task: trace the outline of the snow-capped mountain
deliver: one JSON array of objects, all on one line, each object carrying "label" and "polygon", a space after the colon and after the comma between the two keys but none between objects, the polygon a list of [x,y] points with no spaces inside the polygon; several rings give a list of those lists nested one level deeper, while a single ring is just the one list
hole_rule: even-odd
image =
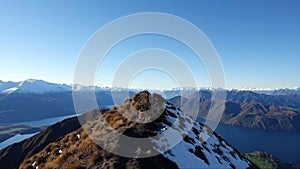
[{"label": "snow-capped mountain", "polygon": [[300,87],[296,87],[292,88],[247,88],[233,89],[231,90],[242,91],[250,91],[261,94],[274,95],[300,95]]},{"label": "snow-capped mountain", "polygon": [[0,93],[4,93],[9,94],[14,92],[21,93],[33,93],[38,94],[49,93],[58,92],[71,91],[72,87],[68,85],[64,84],[58,84],[46,82],[42,80],[39,80],[29,79],[24,81],[18,82],[10,82],[12,81],[5,82],[1,82],[0,85]]},{"label": "snow-capped mountain", "polygon": [[[27,80],[19,82],[14,82],[10,81],[6,82],[0,81],[0,93],[6,94],[10,94],[15,92],[18,93],[28,93],[39,94],[50,93],[61,92],[72,91],[72,89],[75,91],[83,92],[100,91],[115,91],[117,92],[129,90],[124,88],[114,88],[104,87],[92,86],[88,86],[77,84],[70,85],[64,84],[59,84],[47,82],[42,80],[28,79]],[[136,92],[139,90],[135,89],[129,89],[132,92]]]},{"label": "snow-capped mountain", "polygon": [[253,90],[254,92],[262,94],[273,95],[300,95],[300,87],[297,87],[293,88],[285,88],[279,89],[263,90]]},{"label": "snow-capped mountain", "polygon": [[[9,81],[5,82],[0,80],[0,93],[9,94],[16,92],[19,93],[32,93],[39,94],[59,92],[72,91],[73,88],[75,92],[76,91],[86,92],[95,91],[128,91],[136,93],[136,92],[143,91],[143,89],[134,88],[126,89],[128,88],[117,87],[109,88],[111,87],[88,86],[77,84],[69,85],[63,84],[59,84],[48,82],[41,80],[29,79],[24,81],[19,82],[15,82]],[[207,88],[185,87],[179,87],[181,88],[161,89],[154,89],[148,90],[153,93],[158,93],[163,95],[167,98],[172,98],[179,95],[186,97],[198,91],[207,91],[211,92],[219,90],[225,90],[220,88]],[[280,88],[276,89],[266,88],[247,88],[233,89],[227,90],[228,92],[233,91],[239,91],[243,92],[250,91],[260,94],[275,95],[300,95],[300,87],[293,88]]]},{"label": "snow-capped mountain", "polygon": [[[137,94],[131,99],[126,99],[120,107],[102,112],[87,122],[80,128],[63,136],[47,145],[47,146],[34,155],[24,160],[19,168],[30,168],[34,167],[43,168],[102,168],[240,168],[256,168],[253,164],[247,160],[245,156],[240,153],[207,126],[201,123],[194,122],[191,117],[164,100],[160,95],[152,94],[146,91]],[[138,138],[149,138],[149,145],[144,147],[137,143],[129,143],[118,137],[106,137],[104,133],[110,133],[113,129],[126,136]],[[120,143],[124,142],[126,149],[130,145],[130,150],[126,152],[127,157],[116,155],[107,149],[115,150],[122,149]],[[147,123],[142,123],[136,122],[147,118],[147,114],[154,115],[159,110],[163,104],[163,112],[154,120]],[[167,151],[163,150],[176,139],[179,138],[179,143]],[[108,149],[103,148],[97,145],[91,138],[96,139]],[[163,133],[167,131],[173,133],[171,137],[164,137]],[[145,154],[151,154],[155,154],[144,158],[135,158]]]}]

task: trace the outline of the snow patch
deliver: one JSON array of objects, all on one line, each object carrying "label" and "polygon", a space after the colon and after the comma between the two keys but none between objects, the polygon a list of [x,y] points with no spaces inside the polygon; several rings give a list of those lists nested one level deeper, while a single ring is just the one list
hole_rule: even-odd
[{"label": "snow patch", "polygon": [[[162,126],[161,132],[166,132],[167,129],[172,134],[171,136],[161,135],[158,140],[152,140],[155,146],[155,149],[161,153],[165,157],[169,159],[177,164],[179,168],[233,168],[231,167],[240,168],[248,168],[250,164],[247,160],[241,159],[236,151],[218,136],[214,133],[206,126],[200,123],[194,122],[188,115],[183,112],[174,109],[171,105],[166,105],[167,109],[166,110],[178,117],[176,118],[169,116],[165,117],[169,122],[173,124],[171,128],[166,125]],[[166,145],[174,143],[174,140],[178,140],[180,136],[182,140],[174,147],[168,151],[164,152]],[[185,131],[185,129],[188,129],[192,127],[192,131]],[[182,135],[187,135],[183,141]],[[179,119],[184,119],[180,124]],[[207,140],[204,143],[203,140]]]}]

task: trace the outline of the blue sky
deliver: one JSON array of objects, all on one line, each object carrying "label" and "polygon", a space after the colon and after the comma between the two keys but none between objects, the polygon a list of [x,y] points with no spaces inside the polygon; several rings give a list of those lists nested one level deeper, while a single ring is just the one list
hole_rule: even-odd
[{"label": "blue sky", "polygon": [[[183,1],[165,0],[143,1],[139,0],[127,1],[91,1],[87,2],[81,1],[51,1],[47,3],[32,0],[26,1],[13,1],[2,1],[0,7],[0,80],[9,81],[19,81],[31,78],[60,83],[72,83],[75,65],[81,49],[92,34],[107,23],[122,16],[139,12],[160,12],[173,14],[188,20],[204,32],[214,45],[222,61],[226,78],[226,88],[232,88],[249,87],[253,88],[268,87],[275,88],[300,86],[300,5],[300,1],[278,1],[274,0],[260,1]],[[192,54],[179,43],[167,38],[156,36],[135,37],[120,45],[106,57],[96,79],[98,85],[110,85],[114,69],[125,56],[136,50],[150,47],[165,48],[179,55],[185,60],[185,55]],[[167,76],[156,71],[141,74],[134,81],[133,87],[174,87],[174,82],[167,85],[168,81],[155,84],[155,81]],[[209,86],[209,80],[203,68],[197,63],[187,60],[191,68],[198,72],[198,81],[200,86]],[[149,77],[153,78],[148,82]]]}]

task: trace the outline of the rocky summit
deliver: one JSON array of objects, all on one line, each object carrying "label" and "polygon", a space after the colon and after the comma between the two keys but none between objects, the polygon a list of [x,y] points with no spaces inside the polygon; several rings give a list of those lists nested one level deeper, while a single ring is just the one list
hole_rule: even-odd
[{"label": "rocky summit", "polygon": [[[240,153],[206,125],[195,121],[186,113],[175,107],[157,94],[150,94],[147,90],[134,95],[131,99],[125,99],[123,104],[119,106],[115,106],[110,110],[94,112],[90,118],[81,118],[85,120],[83,125],[77,129],[56,137],[58,139],[52,139],[48,144],[35,150],[36,153],[27,153],[22,162],[15,166],[21,168],[63,168],[63,169],[76,168],[179,168],[257,168],[244,155]],[[149,140],[147,146],[142,146],[137,143],[127,142],[128,156],[117,155],[124,147],[122,137],[105,137],[113,131],[119,133],[119,136],[126,136],[132,138],[143,138]],[[6,155],[14,153],[9,151],[14,145],[5,149]],[[46,138],[37,140],[34,144],[41,144]],[[173,146],[167,148],[174,143],[174,139],[180,141]],[[164,135],[165,131],[171,133],[171,135]],[[75,122],[66,120],[66,123]],[[60,130],[65,130],[61,127]]]}]

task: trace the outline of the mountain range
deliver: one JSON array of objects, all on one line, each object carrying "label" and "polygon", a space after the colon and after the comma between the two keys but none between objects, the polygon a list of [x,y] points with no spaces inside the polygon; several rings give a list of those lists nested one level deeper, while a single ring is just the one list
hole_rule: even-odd
[{"label": "mountain range", "polygon": [[[36,120],[65,115],[71,115],[75,113],[72,96],[72,88],[83,93],[87,92],[96,91],[96,100],[100,108],[110,107],[116,103],[115,100],[119,100],[119,106],[126,97],[132,97],[137,92],[142,89],[136,89],[114,88],[89,86],[57,84],[31,79],[20,82],[6,82],[0,81],[0,124],[7,123],[17,123]],[[226,90],[225,110],[221,122],[233,125],[253,128],[281,130],[300,130],[299,112],[300,108],[300,95],[296,94],[298,89],[290,89],[296,92],[281,95],[273,94],[266,94],[252,91],[242,90]],[[172,103],[176,106],[180,107],[179,101],[190,104],[196,99],[200,99],[199,117],[206,118],[211,102],[212,95],[219,90],[224,89],[204,89],[198,90],[195,88],[176,88],[168,90],[152,90],[151,93],[160,93]],[[90,110],[82,110],[83,113]],[[190,106],[191,110],[195,107]]]},{"label": "mountain range", "polygon": [[[283,130],[289,130],[300,131],[300,117],[298,111],[292,108],[283,107],[274,105],[266,105],[260,102],[242,102],[240,103],[227,100],[224,103],[224,111],[221,120],[223,123],[232,125],[237,126],[262,129]],[[205,119],[208,115],[209,111],[219,111],[217,110],[211,109],[211,105],[216,104],[221,104],[222,100],[213,100],[209,98],[201,98],[199,102],[197,102],[198,98],[189,97],[189,98],[178,96],[168,100],[173,104],[178,107],[184,107],[184,111],[190,111],[194,110],[198,108],[198,117]]]},{"label": "mountain range", "polygon": [[68,91],[72,90],[71,86],[64,84],[58,84],[46,82],[42,80],[39,80],[29,79],[24,81],[18,82],[14,82],[10,81],[6,82],[0,81],[0,93],[9,94],[16,92],[19,93],[30,93],[41,94],[46,93],[59,92]]},{"label": "mountain range", "polygon": [[269,88],[263,89],[242,89],[245,90],[251,91],[262,94],[275,95],[296,95],[294,94],[299,95],[300,93],[300,87],[296,87],[292,88],[283,88],[273,89]]},{"label": "mountain range", "polygon": [[[103,87],[93,86],[87,86],[76,84],[70,85],[64,84],[60,84],[52,83],[41,80],[32,79],[28,79],[23,81],[18,82],[8,81],[0,81],[0,93],[5,94],[9,94],[14,92],[21,93],[33,93],[37,94],[50,93],[59,92],[72,91],[72,89],[76,90],[85,91],[97,91],[120,90],[126,90],[120,87],[118,88]],[[251,91],[255,93],[261,94],[272,95],[300,95],[300,87],[296,87],[294,88],[281,88],[275,89],[267,88],[263,89],[259,88],[253,88],[231,89],[226,91],[234,91],[239,92],[247,91],[247,92]],[[153,89],[148,91],[159,93],[164,92],[167,98],[171,98],[181,94],[181,95],[185,96],[189,95],[193,91],[201,90],[206,91],[221,90],[219,89],[207,88],[200,88],[200,89],[193,87],[179,87],[181,88],[163,89]],[[133,88],[128,90],[135,93],[144,90],[142,89],[135,89]],[[227,89],[220,89],[225,91]]]}]

